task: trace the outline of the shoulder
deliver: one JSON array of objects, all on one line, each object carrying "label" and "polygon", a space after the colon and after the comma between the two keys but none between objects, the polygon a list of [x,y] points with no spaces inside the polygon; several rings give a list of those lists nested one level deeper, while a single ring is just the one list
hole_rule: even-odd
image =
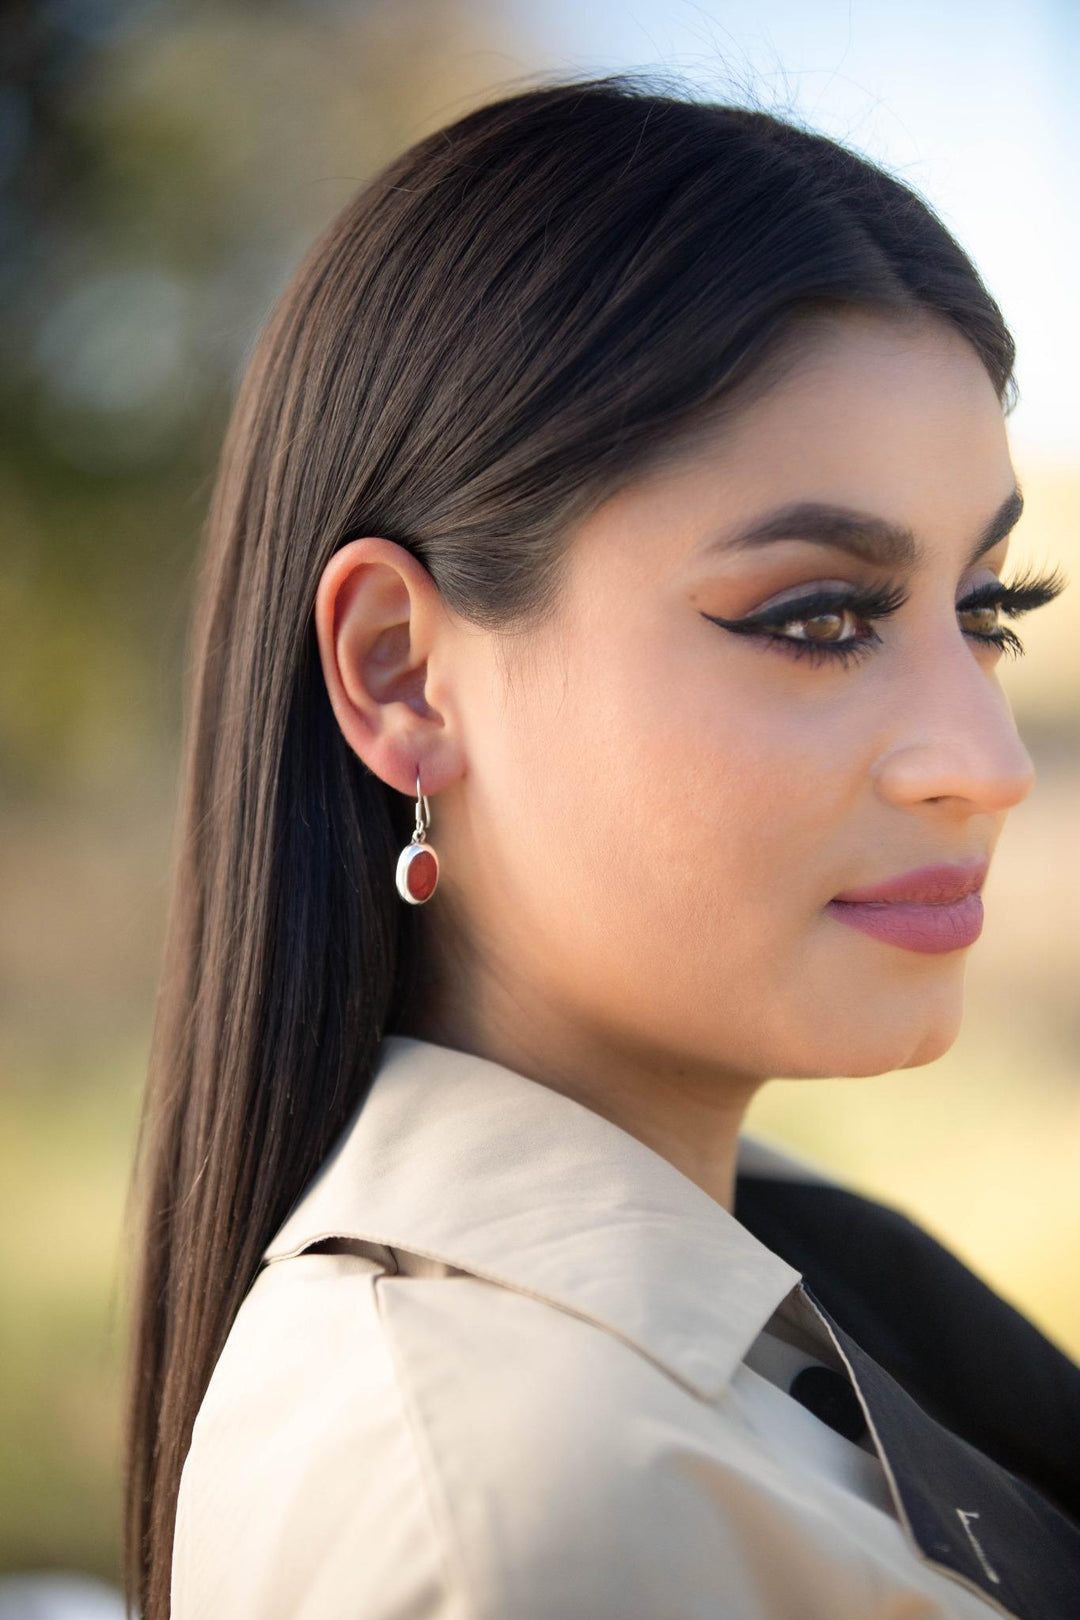
[{"label": "shoulder", "polygon": [[181,1479],[174,1536],[171,1613],[176,1620],[219,1614],[238,1620],[320,1620],[408,1613],[457,1620],[456,1583],[446,1564],[446,1552],[380,1326],[375,1285],[383,1270],[375,1261],[355,1254],[315,1252],[265,1266],[243,1301],[200,1405]]},{"label": "shoulder", "polygon": [[[172,1620],[221,1613],[240,1620],[326,1620],[412,1616],[419,1620],[651,1620],[675,1606],[688,1617],[763,1610],[754,1550],[770,1519],[769,1490],[754,1479],[756,1448],[721,1407],[702,1401],[620,1337],[530,1294],[467,1274],[396,1275],[360,1254],[307,1252],[266,1266],[243,1302],[200,1408],[181,1484],[174,1549]],[[760,1533],[747,1539],[747,1513]]]},{"label": "shoulder", "polygon": [[467,1614],[487,1620],[650,1620],[673,1611],[693,1620],[731,1612],[764,1615],[761,1558],[771,1558],[769,1526],[783,1535],[786,1511],[775,1465],[724,1403],[704,1402],[630,1343],[586,1318],[520,1290],[464,1274],[447,1278],[384,1275],[377,1284],[380,1321],[432,1502],[467,1598]]}]

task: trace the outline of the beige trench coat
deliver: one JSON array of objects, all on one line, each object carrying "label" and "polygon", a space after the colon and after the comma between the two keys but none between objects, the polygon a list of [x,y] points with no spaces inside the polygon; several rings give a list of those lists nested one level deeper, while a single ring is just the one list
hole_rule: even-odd
[{"label": "beige trench coat", "polygon": [[[386,1036],[370,1094],[264,1253],[266,1262],[244,1300],[204,1396],[181,1480],[173,1559],[172,1620],[935,1620],[1035,1614],[1003,1600],[988,1496],[966,1521],[990,1542],[971,1566],[913,1535],[886,1449],[870,1423],[887,1484],[876,1502],[804,1465],[795,1437],[817,1418],[746,1366],[745,1354],[782,1303],[812,1311],[798,1271],[655,1151],[579,1102],[493,1062],[408,1036]],[[743,1133],[738,1167],[837,1186],[813,1166]],[[772,1400],[768,1423],[758,1422],[762,1391]],[[1069,1612],[1048,1602],[1037,1620]]]}]

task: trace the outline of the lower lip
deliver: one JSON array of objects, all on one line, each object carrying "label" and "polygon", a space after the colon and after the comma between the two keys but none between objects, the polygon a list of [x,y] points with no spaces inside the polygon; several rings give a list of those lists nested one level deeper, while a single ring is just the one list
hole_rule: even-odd
[{"label": "lower lip", "polygon": [[951,903],[921,904],[910,902],[855,902],[829,901],[825,909],[840,921],[886,943],[929,954],[943,953],[970,946],[979,936],[983,923],[983,908],[980,894],[974,893]]}]

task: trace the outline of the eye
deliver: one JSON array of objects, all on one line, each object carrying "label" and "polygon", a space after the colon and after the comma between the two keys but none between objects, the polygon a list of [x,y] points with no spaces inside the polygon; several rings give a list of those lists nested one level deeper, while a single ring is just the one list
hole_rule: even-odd
[{"label": "eye", "polygon": [[[851,620],[868,621],[887,617],[907,601],[909,592],[897,582],[874,588],[822,589],[739,620],[728,620],[709,614],[703,616],[733,632],[754,637],[786,655],[818,662],[840,659],[843,664],[867,654],[881,639],[873,630],[863,635],[847,633]],[[779,633],[791,629],[795,635]]]},{"label": "eye", "polygon": [[[882,639],[872,628],[864,635],[844,633],[852,618],[868,623],[889,617],[908,601],[910,595],[903,583],[894,581],[870,588],[822,589],[739,620],[728,620],[708,613],[702,616],[734,633],[750,636],[787,656],[810,659],[812,664],[840,660],[842,666],[869,653]],[[969,622],[963,633],[980,644],[994,646],[1017,656],[1024,654],[1023,644],[1012,630],[999,622],[1000,612],[1014,618],[1052,601],[1069,583],[1057,568],[1047,574],[1028,573],[1009,583],[994,579],[977,588],[956,605],[958,615]]]}]

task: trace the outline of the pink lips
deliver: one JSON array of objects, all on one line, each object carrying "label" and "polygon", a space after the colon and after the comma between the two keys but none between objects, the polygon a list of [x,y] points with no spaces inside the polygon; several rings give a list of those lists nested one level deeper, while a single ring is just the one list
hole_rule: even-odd
[{"label": "pink lips", "polygon": [[844,890],[827,903],[826,910],[840,921],[884,942],[925,953],[941,953],[969,946],[977,939],[982,929],[983,909],[979,892],[990,864],[983,860],[970,866],[940,865],[920,867],[878,884]]}]

